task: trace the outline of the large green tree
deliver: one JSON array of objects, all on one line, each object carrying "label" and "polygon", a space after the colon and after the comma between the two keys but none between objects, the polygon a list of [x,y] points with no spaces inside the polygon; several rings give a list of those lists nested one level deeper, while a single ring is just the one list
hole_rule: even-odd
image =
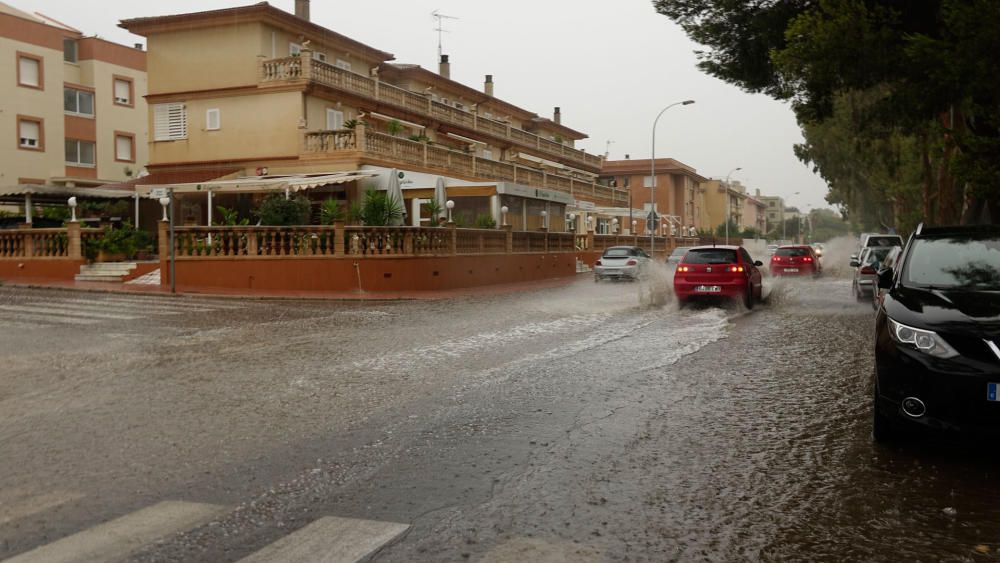
[{"label": "large green tree", "polygon": [[656,0],[657,10],[680,24],[693,39],[707,48],[698,52],[701,70],[747,90],[791,101],[807,140],[797,151],[799,157],[813,165],[832,186],[828,198],[854,216],[885,217],[896,226],[905,226],[911,219],[899,213],[884,214],[880,208],[919,210],[922,219],[937,222],[1000,220],[1000,91],[995,87],[1000,49],[1000,3],[993,0],[703,0]]}]

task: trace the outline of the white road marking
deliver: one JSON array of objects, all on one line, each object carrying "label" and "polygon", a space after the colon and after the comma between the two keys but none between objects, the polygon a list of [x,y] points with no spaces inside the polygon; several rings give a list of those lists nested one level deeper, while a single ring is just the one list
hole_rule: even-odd
[{"label": "white road marking", "polygon": [[15,322],[19,321],[37,327],[43,327],[50,326],[51,323],[58,324],[65,324],[88,325],[102,322],[98,319],[94,319],[70,317],[58,317],[26,313],[2,314],[3,321],[11,320]]},{"label": "white road marking", "polygon": [[165,501],[64,538],[4,561],[6,563],[91,563],[118,561],[137,551],[146,545],[205,523],[226,512],[228,508],[215,505],[173,501]]},{"label": "white road marking", "polygon": [[38,495],[13,500],[0,500],[0,526],[6,525],[7,523],[27,517],[78,499],[83,498],[84,494],[62,491],[51,491]]},{"label": "white road marking", "polygon": [[95,312],[85,312],[75,311],[63,308],[54,307],[50,307],[46,305],[38,305],[30,307],[26,306],[21,306],[1,305],[0,310],[24,313],[48,315],[56,315],[70,317],[81,317],[98,319],[119,320],[134,320],[142,317],[137,316]]},{"label": "white road marking", "polygon": [[213,309],[191,309],[176,307],[169,307],[157,305],[150,305],[107,303],[99,301],[67,300],[51,300],[43,302],[24,302],[23,306],[42,306],[49,305],[68,309],[93,310],[102,311],[106,310],[118,313],[170,314],[179,314],[190,311],[199,312],[207,312]]},{"label": "white road marking", "polygon": [[333,517],[324,517],[293,533],[282,538],[240,561],[241,563],[354,563],[369,555],[383,545],[393,540],[409,528],[408,524]]}]

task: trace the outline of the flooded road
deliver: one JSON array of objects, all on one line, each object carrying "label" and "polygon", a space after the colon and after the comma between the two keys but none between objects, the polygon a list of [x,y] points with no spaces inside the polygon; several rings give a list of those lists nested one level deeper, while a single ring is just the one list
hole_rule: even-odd
[{"label": "flooded road", "polygon": [[216,506],[211,518],[134,547],[120,558],[136,561],[234,561],[304,533],[326,518],[399,524],[401,532],[370,543],[364,557],[377,561],[995,560],[1000,544],[1000,498],[992,485],[1000,465],[988,447],[909,444],[894,448],[876,447],[870,440],[871,307],[854,301],[846,275],[832,270],[820,280],[772,281],[770,299],[749,312],[736,307],[678,309],[666,293],[642,284],[595,284],[584,276],[569,287],[450,301],[373,303],[288,302],[112,296],[0,287],[0,351],[5,367],[0,383],[0,559],[30,551],[169,500]]}]

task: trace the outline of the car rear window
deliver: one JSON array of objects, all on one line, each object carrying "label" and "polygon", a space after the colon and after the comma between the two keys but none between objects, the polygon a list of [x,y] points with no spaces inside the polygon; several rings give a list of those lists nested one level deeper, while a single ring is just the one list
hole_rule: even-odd
[{"label": "car rear window", "polygon": [[973,238],[913,239],[913,248],[906,263],[903,277],[904,283],[941,288],[992,290],[1000,290],[1000,237],[986,237]]},{"label": "car rear window", "polygon": [[807,256],[810,254],[808,249],[802,248],[780,248],[776,251],[775,255],[780,256],[785,256],[796,257]]},{"label": "car rear window", "polygon": [[614,248],[605,250],[603,257],[630,257],[636,255],[636,251],[632,249],[622,248]]},{"label": "car rear window", "polygon": [[691,249],[686,255],[683,261],[688,264],[724,264],[737,263],[737,254],[735,250],[729,249],[708,248],[704,249]]},{"label": "car rear window", "polygon": [[890,236],[870,236],[866,242],[866,247],[883,247],[902,246],[902,238],[896,235]]}]

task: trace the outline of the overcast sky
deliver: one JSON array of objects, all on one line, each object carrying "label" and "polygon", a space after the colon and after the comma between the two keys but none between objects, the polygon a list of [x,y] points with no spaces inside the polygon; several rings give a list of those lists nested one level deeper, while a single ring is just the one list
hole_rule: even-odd
[{"label": "overcast sky", "polygon": [[[444,51],[451,58],[453,79],[481,90],[485,74],[494,74],[495,96],[549,118],[555,105],[562,108],[563,123],[590,136],[576,145],[594,154],[604,154],[609,140],[611,158],[650,158],[652,121],[663,107],[675,101],[694,99],[697,104],[672,108],[661,117],[657,130],[656,156],[676,158],[709,177],[724,177],[732,168],[743,167],[731,177],[766,195],[781,195],[789,205],[825,207],[826,183],[795,158],[791,147],[803,139],[790,108],[763,95],[751,95],[696,70],[695,44],[672,21],[656,13],[650,0],[508,0],[502,3],[477,0],[320,0],[312,2],[312,21],[394,55],[397,61],[437,69],[437,34],[433,10],[459,19],[445,20]],[[121,19],[217,9],[252,4],[252,0],[178,0],[150,3],[127,0],[100,0],[100,8],[81,10],[79,0],[3,0],[21,10],[41,12],[86,33],[129,45],[145,41],[116,26]],[[293,13],[295,0],[271,0],[270,4]]]}]

